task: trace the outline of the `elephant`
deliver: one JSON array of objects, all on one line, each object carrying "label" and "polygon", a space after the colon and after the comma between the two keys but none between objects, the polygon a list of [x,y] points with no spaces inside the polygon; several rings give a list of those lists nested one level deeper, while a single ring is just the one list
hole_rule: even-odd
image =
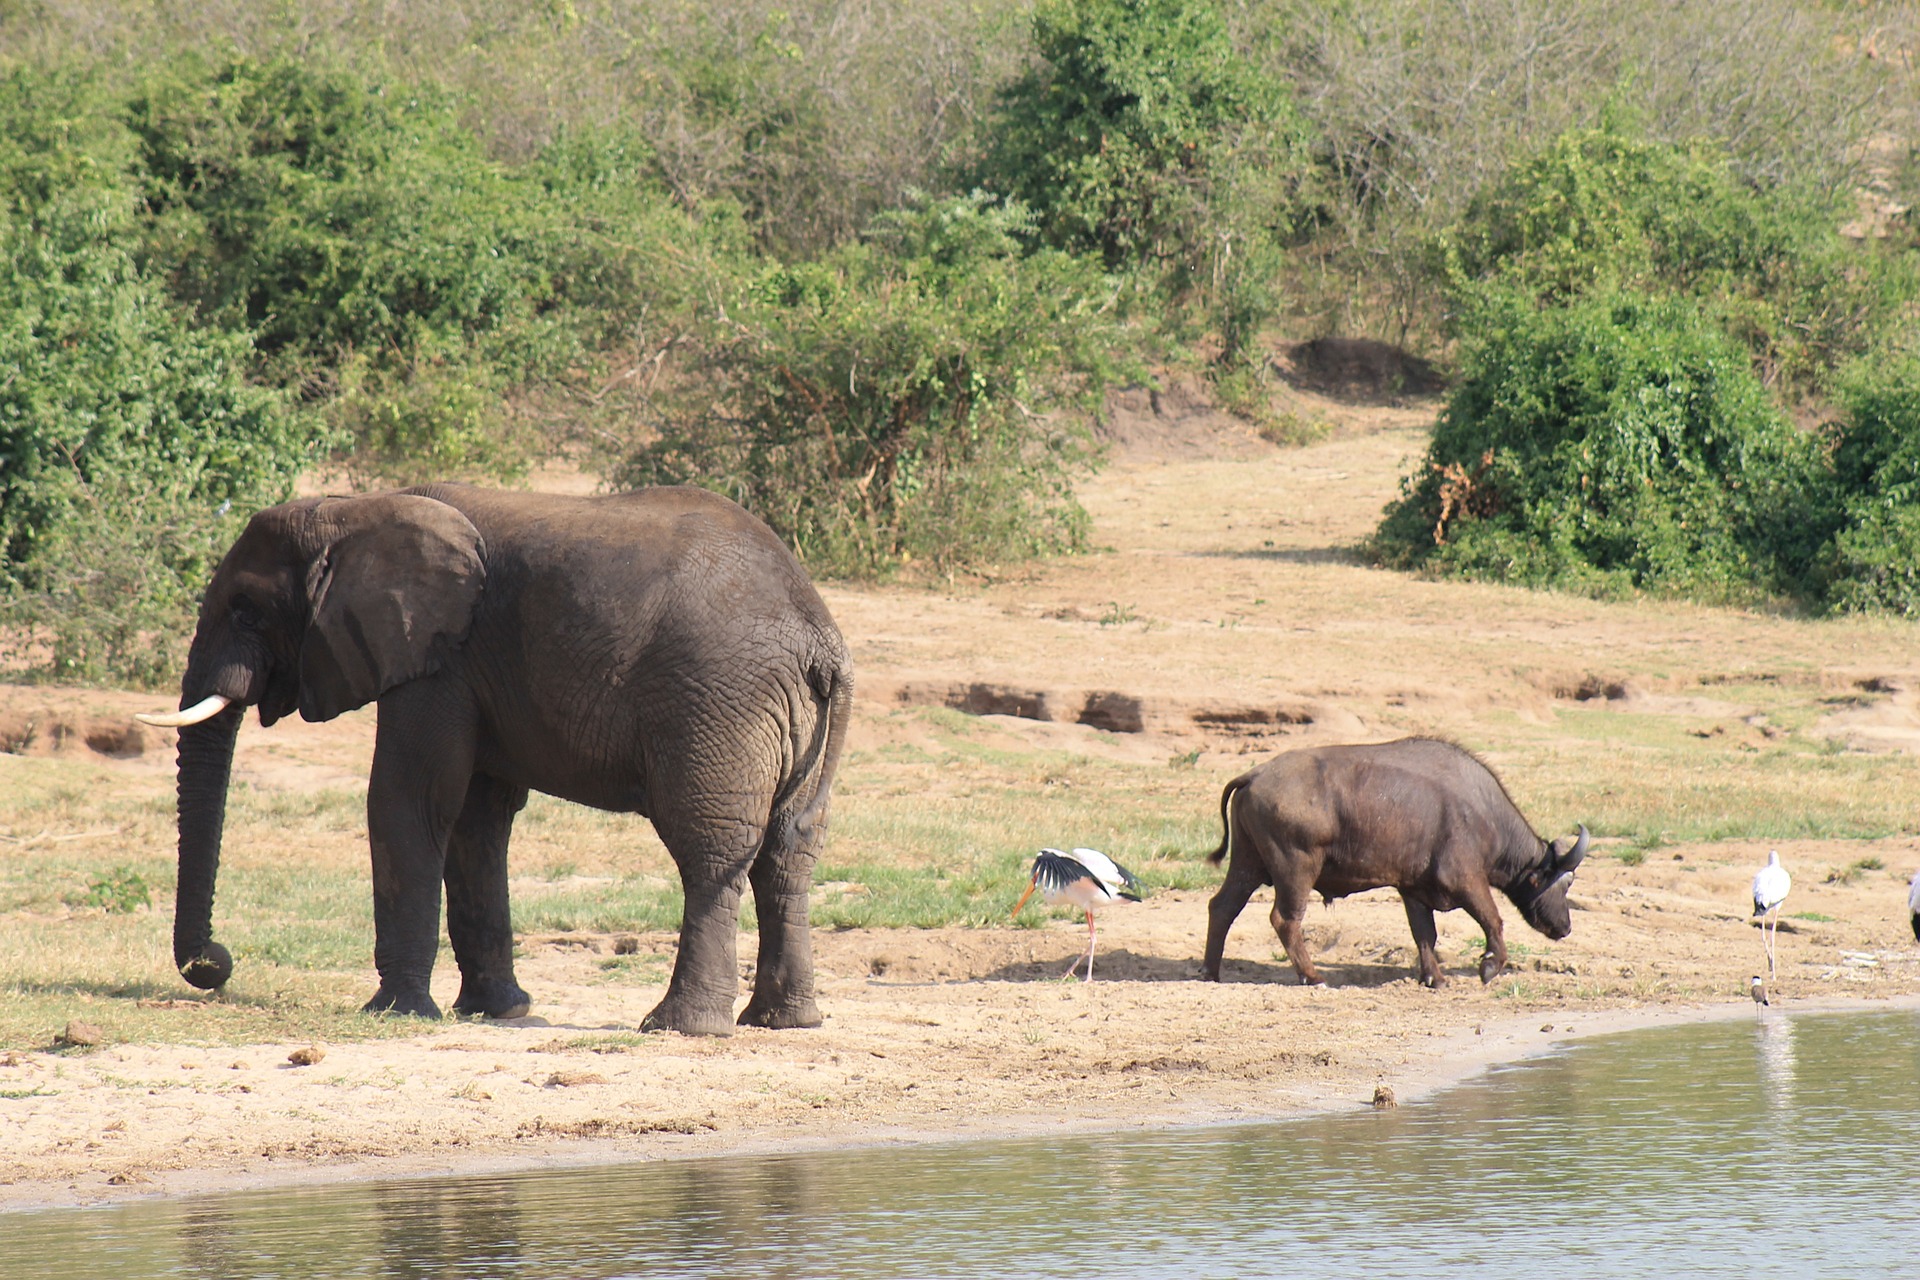
[{"label": "elephant", "polygon": [[178,881],[172,951],[183,978],[201,989],[218,989],[231,975],[232,955],[212,937],[212,905],[236,733],[248,705],[266,727],[293,712],[319,723],[375,701],[378,721],[367,798],[378,987],[365,1010],[440,1017],[428,986],[438,947],[441,884],[461,986],[453,1008],[460,1015],[525,1016],[532,1002],[514,978],[507,870],[508,836],[531,791],[648,818],[675,862],[686,894],[679,948],[667,991],[641,1028],[729,1035],[738,983],[736,936],[741,895],[751,887],[759,919],[758,967],[739,1024],[778,1028],[819,1026],[806,907],[852,701],[852,667],[846,642],[799,561],[766,524],[729,500],[696,487],[663,487],[603,496],[565,496],[437,483],[394,491],[296,500],[255,513],[217,567],[203,598],[182,681],[179,713],[142,718],[178,728]]}]

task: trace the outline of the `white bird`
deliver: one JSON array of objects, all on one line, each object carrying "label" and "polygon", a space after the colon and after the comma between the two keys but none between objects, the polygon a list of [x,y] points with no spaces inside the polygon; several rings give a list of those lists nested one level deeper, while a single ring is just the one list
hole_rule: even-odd
[{"label": "white bird", "polygon": [[1791,877],[1780,863],[1778,852],[1774,850],[1769,852],[1767,865],[1755,875],[1752,886],[1754,908],[1753,917],[1760,920],[1765,941],[1769,979],[1776,977],[1775,942],[1779,911],[1791,888]]},{"label": "white bird", "polygon": [[1080,847],[1068,854],[1053,848],[1041,848],[1032,865],[1029,885],[1009,915],[1015,917],[1037,888],[1047,903],[1069,903],[1085,911],[1089,932],[1088,948],[1082,957],[1077,957],[1064,976],[1071,977],[1084,958],[1086,965],[1085,981],[1091,982],[1096,935],[1093,909],[1117,901],[1140,901],[1140,882],[1129,872],[1099,850]]},{"label": "white bird", "polygon": [[1920,871],[1916,871],[1911,879],[1908,904],[1912,917],[1912,925],[1916,940],[1920,942]]},{"label": "white bird", "polygon": [[1753,975],[1750,981],[1751,996],[1755,1004],[1757,1018],[1761,1006],[1769,1006],[1770,1003],[1763,980],[1757,975]]}]

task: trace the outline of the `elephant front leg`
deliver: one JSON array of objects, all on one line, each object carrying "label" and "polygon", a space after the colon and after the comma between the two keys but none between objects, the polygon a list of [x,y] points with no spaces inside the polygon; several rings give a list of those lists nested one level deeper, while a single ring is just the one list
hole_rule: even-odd
[{"label": "elephant front leg", "polygon": [[[773,1028],[808,1028],[822,1025],[814,994],[808,910],[814,854],[805,847],[768,847],[756,859],[749,874],[759,923],[759,946],[752,998],[739,1016],[738,1023]],[[791,845],[803,845],[797,838]]]},{"label": "elephant front leg", "polygon": [[374,903],[375,963],[381,983],[364,1011],[441,1017],[429,987],[438,949],[440,900],[450,833],[463,807],[472,771],[470,739],[463,733],[459,705],[430,680],[397,687],[382,697],[368,795],[368,819]]},{"label": "elephant front leg", "polygon": [[375,942],[374,959],[380,982],[375,994],[362,1008],[369,1013],[389,1012],[439,1019],[442,1013],[431,995],[430,982],[439,944],[440,870],[438,857],[432,867],[421,867],[424,857],[408,842],[397,842],[376,832],[371,834],[373,873]]},{"label": "elephant front leg", "polygon": [[465,802],[449,838],[444,880],[447,900],[447,931],[463,980],[453,1010],[459,1015],[513,1018],[527,1015],[532,1000],[515,980],[508,886],[508,845],[514,818],[527,802],[527,790],[478,773],[470,781]]}]

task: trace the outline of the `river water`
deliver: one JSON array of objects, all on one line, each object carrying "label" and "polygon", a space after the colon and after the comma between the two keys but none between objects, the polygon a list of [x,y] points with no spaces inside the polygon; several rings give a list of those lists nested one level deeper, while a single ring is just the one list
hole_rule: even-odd
[{"label": "river water", "polygon": [[1920,1275],[1920,1012],[1768,1015],[1597,1038],[1493,1071],[1430,1099],[1389,1110],[1236,1126],[1080,1138],[959,1143],[660,1162],[579,1170],[251,1193],[0,1216],[0,1277],[102,1278],[507,1277],[1032,1277],[1475,1277],[1542,1274],[1577,1277]]}]

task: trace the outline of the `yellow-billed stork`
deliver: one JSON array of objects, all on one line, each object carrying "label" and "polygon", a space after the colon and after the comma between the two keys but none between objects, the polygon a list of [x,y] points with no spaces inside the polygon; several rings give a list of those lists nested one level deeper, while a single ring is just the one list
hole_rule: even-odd
[{"label": "yellow-billed stork", "polygon": [[1078,846],[1069,854],[1054,848],[1041,848],[1032,865],[1029,884],[1010,914],[1013,919],[1037,889],[1049,904],[1065,903],[1080,907],[1085,913],[1089,931],[1088,947],[1063,976],[1071,978],[1083,959],[1086,963],[1085,981],[1091,982],[1096,935],[1093,909],[1117,901],[1140,901],[1140,883],[1129,871],[1098,850]]},{"label": "yellow-billed stork", "polygon": [[1769,852],[1767,864],[1755,876],[1752,883],[1753,917],[1760,920],[1766,949],[1769,979],[1776,977],[1775,947],[1774,940],[1777,929],[1779,910],[1791,889],[1791,877],[1780,863],[1777,849]]},{"label": "yellow-billed stork", "polygon": [[1911,879],[1908,903],[1912,919],[1912,928],[1917,941],[1920,941],[1920,871],[1916,871]]}]

